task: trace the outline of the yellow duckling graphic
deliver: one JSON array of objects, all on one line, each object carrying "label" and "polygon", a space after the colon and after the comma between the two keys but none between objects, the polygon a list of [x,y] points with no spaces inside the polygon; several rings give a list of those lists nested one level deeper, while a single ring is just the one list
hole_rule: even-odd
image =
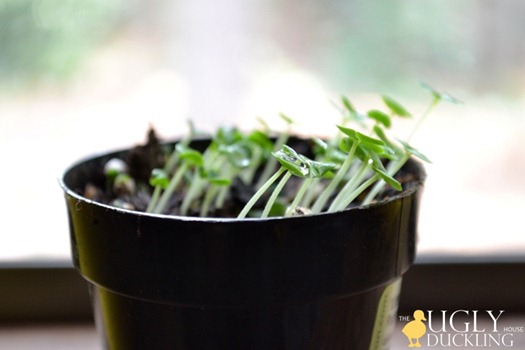
[{"label": "yellow duckling graphic", "polygon": [[419,340],[426,332],[426,325],[421,321],[427,321],[422,310],[416,310],[413,315],[415,319],[406,324],[402,330],[402,333],[408,338],[409,342],[409,347],[421,347]]}]

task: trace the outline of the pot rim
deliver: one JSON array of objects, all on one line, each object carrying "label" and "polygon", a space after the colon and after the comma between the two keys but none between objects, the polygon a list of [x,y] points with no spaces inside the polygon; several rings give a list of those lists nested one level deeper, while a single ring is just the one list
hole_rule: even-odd
[{"label": "pot rim", "polygon": [[[226,223],[237,222],[253,222],[258,221],[265,222],[269,222],[281,220],[294,220],[306,217],[313,217],[324,216],[328,217],[337,215],[344,212],[358,210],[362,210],[383,205],[386,203],[394,201],[400,198],[412,195],[418,188],[423,186],[426,178],[426,172],[421,162],[412,157],[407,162],[404,167],[408,165],[414,166],[416,170],[417,178],[409,182],[408,187],[385,199],[380,200],[367,205],[360,205],[346,208],[342,210],[331,212],[324,212],[312,214],[286,217],[282,216],[262,218],[253,218],[247,217],[242,219],[229,217],[208,217],[188,216],[165,214],[148,213],[143,211],[120,208],[93,200],[89,199],[75,191],[66,184],[65,177],[72,171],[79,166],[88,162],[112,156],[116,156],[129,151],[131,148],[127,147],[112,151],[102,152],[81,158],[73,163],[64,170],[58,180],[59,185],[62,189],[65,195],[76,198],[79,203],[84,202],[93,205],[99,206],[109,211],[131,215],[175,220],[192,222],[222,222]],[[166,142],[165,144],[175,144],[178,140]]]}]

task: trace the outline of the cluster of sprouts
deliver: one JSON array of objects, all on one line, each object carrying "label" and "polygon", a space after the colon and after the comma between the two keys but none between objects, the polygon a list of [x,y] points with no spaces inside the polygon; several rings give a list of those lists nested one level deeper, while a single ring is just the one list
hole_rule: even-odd
[{"label": "cluster of sprouts", "polygon": [[[188,136],[176,144],[162,169],[153,169],[149,183],[151,187],[151,196],[146,212],[163,214],[175,193],[179,199],[179,215],[185,216],[194,213],[204,217],[216,210],[221,209],[232,194],[232,187],[239,182],[253,194],[238,213],[236,218],[301,215],[344,210],[359,197],[360,204],[367,205],[379,198],[387,186],[402,191],[402,184],[395,178],[396,174],[412,156],[428,162],[426,157],[406,141],[392,138],[388,135],[395,118],[412,118],[411,114],[400,103],[388,96],[381,96],[383,108],[360,113],[346,96],[341,98],[340,107],[343,117],[340,125],[335,128],[335,137],[328,139],[311,139],[308,154],[302,154],[289,145],[293,121],[285,115],[280,115],[287,126],[286,130],[276,137],[272,137],[269,129],[264,123],[261,129],[246,134],[235,128],[220,128],[212,138],[206,149],[201,152],[190,146],[195,136],[193,125]],[[428,108],[420,118],[414,129],[442,101],[456,102],[455,98],[423,85],[431,94],[432,98]],[[113,174],[114,186],[129,186],[129,177],[110,166],[107,174]],[[292,177],[296,178],[292,187],[293,193],[283,190]],[[258,205],[262,198],[266,199],[264,205]]]}]

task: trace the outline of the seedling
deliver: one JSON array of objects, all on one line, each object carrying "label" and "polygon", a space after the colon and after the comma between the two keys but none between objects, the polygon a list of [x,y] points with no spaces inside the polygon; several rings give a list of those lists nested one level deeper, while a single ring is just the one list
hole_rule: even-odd
[{"label": "seedling", "polygon": [[287,145],[283,145],[279,151],[271,153],[278,160],[281,165],[278,171],[265,182],[246,205],[238,216],[238,218],[244,218],[248,213],[257,201],[270,187],[278,179],[283,175],[281,179],[273,191],[262,212],[261,217],[263,218],[267,217],[279,194],[292,175],[306,179],[300,189],[297,193],[290,207],[286,212],[289,217],[304,195],[312,179],[317,177],[321,177],[336,167],[336,165],[332,163],[317,162],[310,159],[303,155],[299,154],[293,149]]},{"label": "seedling", "polygon": [[[343,210],[359,199],[359,204],[366,205],[378,199],[387,186],[399,192],[404,187],[395,176],[412,156],[429,163],[428,158],[411,145],[409,141],[422,122],[441,101],[460,102],[448,94],[440,93],[427,85],[422,86],[433,96],[430,104],[418,121],[406,141],[389,136],[390,130],[398,118],[413,118],[411,113],[395,99],[385,95],[381,96],[383,107],[359,112],[347,97],[341,97],[339,109],[342,113],[341,123],[334,128],[334,137],[326,139],[311,139],[307,150],[298,151],[290,146],[293,122],[287,115],[281,114],[287,129],[272,140],[268,125],[263,120],[261,129],[246,134],[235,128],[219,128],[208,146],[201,152],[191,147],[195,134],[194,126],[190,124],[189,136],[180,141],[169,155],[163,169],[153,169],[149,183],[150,202],[145,211],[153,213],[167,213],[174,206],[178,208],[177,215],[214,215],[220,210],[229,210],[229,215],[239,218],[256,217],[304,215]],[[112,160],[105,167],[106,176],[115,193],[122,192],[129,195],[143,188],[132,182],[122,161]],[[238,202],[244,202],[241,209]]]},{"label": "seedling", "polygon": [[[203,158],[201,153],[181,143],[178,143],[175,151],[178,155],[180,160],[181,160],[180,165],[167,185],[162,177],[162,173],[153,171],[153,176],[149,183],[155,184],[155,188],[152,203],[147,207],[154,213],[162,213],[164,210],[170,198],[181,181],[187,170],[188,170],[192,167],[198,167],[203,165]],[[159,188],[162,190],[165,185],[165,188],[157,203],[153,201],[155,199],[155,191]]]}]

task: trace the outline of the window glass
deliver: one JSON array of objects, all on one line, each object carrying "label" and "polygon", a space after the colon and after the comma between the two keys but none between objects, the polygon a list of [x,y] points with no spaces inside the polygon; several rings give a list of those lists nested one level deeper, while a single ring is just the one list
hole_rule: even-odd
[{"label": "window glass", "polygon": [[346,94],[362,110],[379,105],[378,94],[389,94],[401,102],[417,116],[423,114],[431,96],[418,85],[423,81],[464,101],[461,105],[442,104],[414,135],[411,143],[431,158],[421,214],[420,247],[421,253],[504,254],[525,252],[525,239],[518,228],[525,209],[525,143],[525,78],[525,2],[518,0],[497,1],[411,0],[368,1],[362,0],[321,2],[308,0],[255,1],[251,0],[201,1],[5,0],[0,3],[0,144],[2,151],[0,260],[69,258],[68,228],[62,196],[57,180],[65,166],[79,158],[110,149],[126,147],[142,141],[151,123],[164,138],[178,137],[186,132],[186,120],[192,118],[199,129],[210,130],[218,124],[233,123],[245,128],[257,126],[257,116],[262,117],[275,129],[282,128],[278,113],[283,112],[297,121],[297,133],[327,133],[340,119],[331,102]]}]

